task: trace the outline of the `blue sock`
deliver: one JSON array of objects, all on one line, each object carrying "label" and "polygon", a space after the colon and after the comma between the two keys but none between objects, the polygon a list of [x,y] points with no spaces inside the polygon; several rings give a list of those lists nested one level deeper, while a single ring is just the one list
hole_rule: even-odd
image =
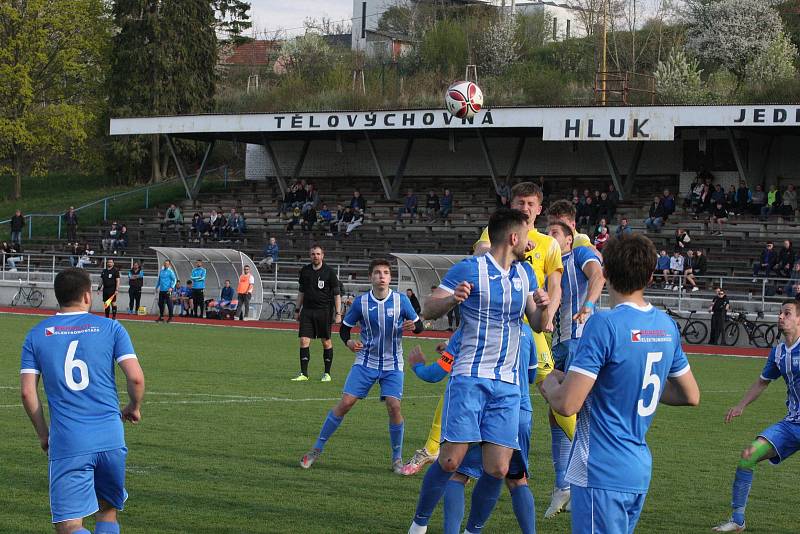
[{"label": "blue sock", "polygon": [[511,491],[511,496],[513,509],[522,533],[525,534],[535,534],[536,530],[535,515],[535,502],[532,493],[527,485],[523,485],[515,488]]},{"label": "blue sock", "polygon": [[555,474],[555,487],[562,490],[570,487],[565,480],[571,448],[571,443],[566,434],[559,426],[551,427],[551,453]]},{"label": "blue sock", "polygon": [[393,461],[397,460],[402,458],[402,454],[404,430],[404,421],[399,424],[389,424],[389,432],[392,451],[392,457]]},{"label": "blue sock", "polygon": [[435,461],[428,469],[423,480],[418,500],[414,521],[418,525],[423,526],[427,526],[433,511],[444,493],[446,485],[452,474],[443,470],[438,461]]},{"label": "blue sock", "polygon": [[471,533],[479,533],[487,522],[497,502],[502,488],[503,478],[496,478],[484,472],[478,480],[472,493],[470,514],[466,526],[467,530]]},{"label": "blue sock", "polygon": [[736,523],[740,525],[744,524],[745,518],[744,514],[750,490],[752,485],[753,475],[753,471],[737,468],[735,478],[733,483],[732,498],[732,505],[733,511],[732,516],[732,520]]},{"label": "blue sock", "polygon": [[95,534],[120,534],[120,530],[119,523],[115,522],[101,522],[97,521],[95,529]]},{"label": "blue sock", "polygon": [[332,411],[329,411],[323,425],[319,436],[313,448],[321,450],[322,451],[326,443],[331,436],[337,429],[343,420],[343,418],[335,416]]},{"label": "blue sock", "polygon": [[447,483],[445,488],[443,505],[444,517],[444,534],[461,534],[461,525],[463,521],[465,502],[465,486],[462,482],[451,479]]}]

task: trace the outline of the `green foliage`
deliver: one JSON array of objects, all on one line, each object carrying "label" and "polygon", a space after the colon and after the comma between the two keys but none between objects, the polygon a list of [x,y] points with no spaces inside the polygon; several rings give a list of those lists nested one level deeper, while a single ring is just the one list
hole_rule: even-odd
[{"label": "green foliage", "polygon": [[252,27],[249,11],[251,6],[249,2],[242,0],[212,0],[212,5],[217,17],[216,27],[217,31],[222,37],[221,42],[232,42],[236,44],[240,44],[249,40],[243,33]]},{"label": "green foliage", "polygon": [[517,39],[517,29],[512,20],[501,18],[486,25],[477,40],[475,47],[475,60],[482,73],[498,75],[506,71],[519,57],[519,43]]},{"label": "green foliage", "polygon": [[745,77],[748,82],[755,85],[771,85],[795,77],[796,71],[794,64],[797,58],[797,48],[785,34],[781,33],[778,37],[747,66],[745,72]]},{"label": "green foliage", "polygon": [[425,68],[442,76],[450,77],[459,76],[464,72],[468,57],[468,43],[466,33],[459,22],[449,19],[444,19],[435,23],[431,29],[426,32],[420,45],[419,54],[421,61]]},{"label": "green foliage", "polygon": [[94,130],[103,105],[100,89],[104,81],[108,46],[111,30],[105,2],[101,0],[26,0],[0,3],[0,172],[12,173],[15,178],[14,198],[22,196],[22,176],[45,173],[54,158],[66,155],[76,160],[86,159],[84,151],[89,133]]},{"label": "green foliage", "polygon": [[280,52],[280,61],[288,73],[299,77],[310,83],[319,82],[331,68],[331,62],[333,58],[333,51],[320,34],[308,32],[303,35],[285,41]]},{"label": "green foliage", "polygon": [[378,31],[404,35],[409,35],[412,33],[413,19],[413,13],[409,6],[405,5],[391,5],[382,15],[378,22]]},{"label": "green foliage", "polygon": [[515,36],[519,49],[521,57],[531,57],[537,50],[552,41],[552,17],[544,9],[529,13],[515,16],[516,26]]},{"label": "green foliage", "polygon": [[657,94],[660,102],[670,104],[700,104],[706,99],[706,92],[701,77],[702,70],[698,66],[697,60],[688,58],[681,49],[675,48],[671,52],[666,60],[659,63],[655,72]]}]

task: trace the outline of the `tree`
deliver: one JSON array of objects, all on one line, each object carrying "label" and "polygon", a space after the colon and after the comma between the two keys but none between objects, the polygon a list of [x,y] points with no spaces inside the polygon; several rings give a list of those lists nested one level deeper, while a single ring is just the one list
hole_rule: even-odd
[{"label": "tree", "polygon": [[298,75],[308,81],[318,81],[330,68],[333,55],[331,48],[319,34],[312,32],[308,32],[303,35],[284,42],[280,52],[281,62],[288,72]]},{"label": "tree", "polygon": [[697,60],[690,60],[680,48],[673,48],[665,62],[659,62],[655,72],[656,86],[659,98],[662,103],[675,104],[693,104],[700,103],[706,94],[701,77],[702,70],[698,66]]},{"label": "tree", "polygon": [[483,72],[492,75],[502,74],[505,70],[519,58],[519,48],[514,20],[510,18],[503,17],[486,26],[484,30],[480,35],[475,47],[476,60]]},{"label": "tree", "polygon": [[14,199],[22,198],[22,176],[46,171],[51,158],[69,153],[74,156],[78,154],[85,143],[100,109],[99,89],[104,81],[110,32],[109,18],[104,0],[6,0],[0,3],[0,172],[10,172],[14,178]]},{"label": "tree", "polygon": [[746,67],[745,74],[747,81],[753,84],[769,84],[793,78],[796,74],[794,63],[797,58],[797,49],[787,36],[781,33],[773,42],[750,63]]},{"label": "tree", "polygon": [[782,31],[781,19],[776,11],[765,4],[764,0],[720,0],[712,3],[698,3],[691,8],[686,47],[688,51],[704,62],[723,66],[737,76],[740,81],[744,78],[746,66],[768,49],[772,42],[779,37]]},{"label": "tree", "polygon": [[221,45],[231,41],[235,44],[240,44],[248,39],[243,33],[252,27],[249,13],[251,6],[249,2],[241,0],[212,0],[212,6],[216,15],[216,29],[220,39]]}]

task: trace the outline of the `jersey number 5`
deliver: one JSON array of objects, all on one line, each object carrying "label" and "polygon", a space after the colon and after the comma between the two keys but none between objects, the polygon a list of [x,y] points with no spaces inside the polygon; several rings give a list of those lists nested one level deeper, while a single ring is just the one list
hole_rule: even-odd
[{"label": "jersey number 5", "polygon": [[645,406],[644,399],[638,400],[638,414],[643,417],[647,417],[651,415],[655,412],[660,396],[661,386],[661,381],[660,377],[652,372],[653,365],[662,359],[663,352],[649,352],[647,355],[646,365],[643,380],[642,389],[645,390],[651,385],[653,386],[653,395],[649,403]]},{"label": "jersey number 5", "polygon": [[[69,388],[74,391],[81,391],[87,388],[89,384],[89,372],[87,364],[84,361],[74,358],[79,341],[75,340],[69,343],[65,361],[64,368],[66,383]],[[73,376],[73,370],[77,368],[80,376],[80,381],[76,382]]]}]

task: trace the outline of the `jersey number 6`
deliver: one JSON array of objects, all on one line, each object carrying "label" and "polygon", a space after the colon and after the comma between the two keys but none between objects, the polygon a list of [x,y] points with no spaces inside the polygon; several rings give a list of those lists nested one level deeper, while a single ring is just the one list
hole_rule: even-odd
[{"label": "jersey number 6", "polygon": [[641,398],[638,403],[638,414],[643,417],[647,417],[651,415],[655,412],[660,396],[661,384],[661,380],[659,376],[652,373],[653,365],[662,359],[663,352],[649,352],[647,355],[646,365],[643,380],[642,389],[644,390],[651,385],[653,386],[653,395],[651,400],[646,406]]},{"label": "jersey number 6", "polygon": [[[89,384],[89,373],[87,365],[84,361],[74,358],[77,348],[79,340],[73,340],[68,347],[64,368],[66,383],[69,388],[74,391],[81,391],[87,388]],[[78,369],[80,376],[80,382],[75,382],[73,375],[73,369]]]}]

